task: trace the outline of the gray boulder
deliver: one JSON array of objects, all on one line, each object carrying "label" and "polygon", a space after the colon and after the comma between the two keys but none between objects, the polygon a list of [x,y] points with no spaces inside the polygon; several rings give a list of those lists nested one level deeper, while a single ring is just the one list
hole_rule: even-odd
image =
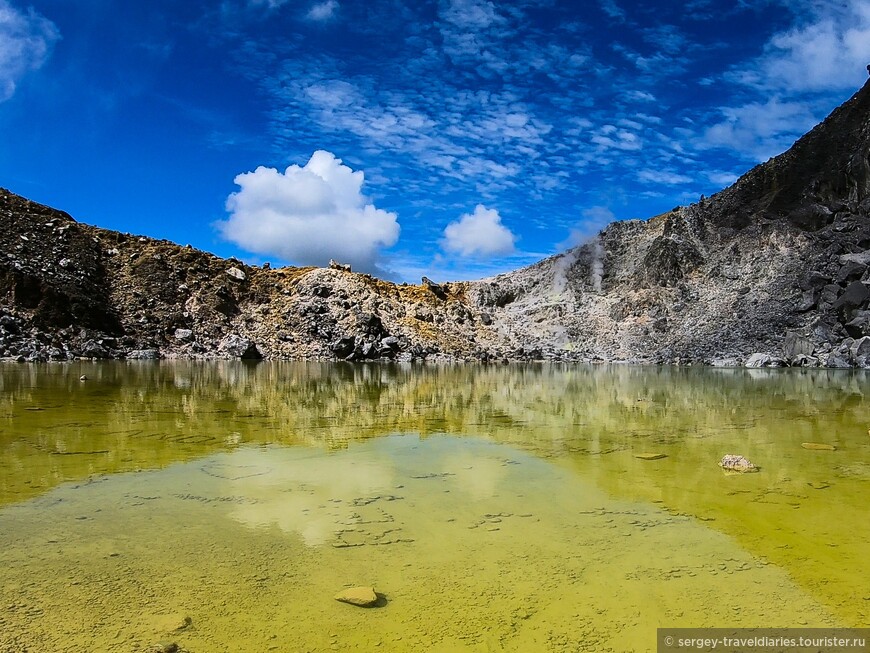
[{"label": "gray boulder", "polygon": [[844,265],[848,263],[858,263],[866,266],[870,264],[870,249],[859,253],[853,253],[841,255],[839,258],[840,265]]},{"label": "gray boulder", "polygon": [[791,364],[799,356],[812,356],[815,347],[812,341],[795,332],[788,332],[783,345],[783,356]]},{"label": "gray boulder", "polygon": [[852,363],[847,356],[835,350],[828,355],[825,361],[825,366],[831,368],[839,368],[843,369],[852,367]]},{"label": "gray boulder", "polygon": [[854,341],[850,349],[850,353],[855,365],[862,368],[866,368],[870,367],[870,336],[866,336]]},{"label": "gray boulder", "polygon": [[754,368],[773,367],[774,358],[768,354],[762,353],[753,353],[745,362],[744,366],[748,368]]},{"label": "gray boulder", "polygon": [[219,350],[223,353],[231,357],[246,360],[259,360],[263,358],[262,354],[253,342],[236,334],[231,334],[222,340],[219,346]]},{"label": "gray boulder", "polygon": [[132,360],[157,360],[162,357],[158,349],[144,349],[142,350],[133,350],[127,353],[126,358]]},{"label": "gray boulder", "polygon": [[247,277],[244,271],[236,267],[232,267],[226,270],[226,274],[231,278],[237,281],[241,282],[245,281]]},{"label": "gray boulder", "polygon": [[381,340],[380,344],[382,349],[386,349],[395,351],[399,349],[399,341],[397,337],[391,336],[387,336]]},{"label": "gray boulder", "polygon": [[183,342],[187,342],[193,339],[193,330],[180,328],[175,330],[174,335],[175,339]]},{"label": "gray boulder", "polygon": [[849,262],[842,266],[835,277],[835,281],[838,283],[843,283],[848,280],[855,280],[860,279],[868,266],[860,263],[854,262]]},{"label": "gray boulder", "polygon": [[111,358],[111,354],[108,349],[101,344],[93,340],[88,340],[82,345],[80,353],[82,357],[89,358],[104,359]]},{"label": "gray boulder", "polygon": [[802,292],[800,300],[796,309],[799,312],[806,312],[812,310],[817,305],[820,295],[820,291],[816,289],[809,289]]},{"label": "gray boulder", "polygon": [[856,308],[869,299],[870,299],[870,291],[865,284],[859,281],[855,281],[848,285],[842,295],[833,303],[832,308]]},{"label": "gray boulder", "polygon": [[845,324],[845,329],[851,338],[860,338],[864,336],[870,335],[870,311],[857,311],[852,315],[852,319]]}]

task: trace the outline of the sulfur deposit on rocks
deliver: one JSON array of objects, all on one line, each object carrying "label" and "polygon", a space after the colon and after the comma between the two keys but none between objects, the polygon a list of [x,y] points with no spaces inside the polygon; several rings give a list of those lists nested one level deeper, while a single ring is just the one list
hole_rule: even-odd
[{"label": "sulfur deposit on rocks", "polygon": [[647,363],[870,368],[870,82],[785,153],[751,170],[723,192],[653,218],[612,223],[589,243],[517,271],[480,281],[444,283],[424,278],[422,285],[398,285],[352,271],[336,261],[326,268],[256,267],[167,242],[110,231],[78,223],[66,214],[1,190],[0,208],[0,357],[25,361],[68,360],[78,358],[198,358],[388,360],[506,360],[621,361]]}]

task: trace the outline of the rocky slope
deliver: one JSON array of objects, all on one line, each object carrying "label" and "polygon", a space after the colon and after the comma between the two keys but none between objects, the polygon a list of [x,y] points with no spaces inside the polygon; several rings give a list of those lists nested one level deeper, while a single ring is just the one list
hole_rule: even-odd
[{"label": "rocky slope", "polygon": [[475,313],[466,296],[467,284],[420,286],[394,285],[366,275],[335,269],[253,267],[176,244],[104,230],[75,222],[71,216],[0,190],[0,243],[5,254],[0,256],[0,357],[30,360],[66,360],[80,357],[113,358],[203,357],[280,358],[422,358],[445,354],[451,357],[486,357],[484,350],[475,344],[477,330],[485,328],[486,316]]},{"label": "rocky slope", "polygon": [[492,308],[495,321],[511,323],[515,342],[538,338],[564,348],[581,358],[676,363],[695,362],[762,365],[867,366],[870,355],[868,296],[870,251],[870,82],[785,153],[749,171],[729,188],[712,197],[648,220],[611,223],[593,242],[525,269],[495,278],[488,284],[474,284],[468,293],[477,304]]},{"label": "rocky slope", "polygon": [[255,267],[163,241],[117,233],[78,223],[68,215],[1,190],[0,199],[0,357],[24,360],[184,357],[395,359],[433,358],[471,360],[532,359],[851,367],[870,367],[870,83],[787,152],[753,169],[722,193],[645,221],[611,223],[594,241],[530,267],[485,281],[411,286],[394,284],[340,269]]}]

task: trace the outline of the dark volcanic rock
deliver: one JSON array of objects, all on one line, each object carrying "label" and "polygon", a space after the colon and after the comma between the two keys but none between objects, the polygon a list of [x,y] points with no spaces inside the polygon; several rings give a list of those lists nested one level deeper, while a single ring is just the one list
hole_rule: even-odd
[{"label": "dark volcanic rock", "polygon": [[848,285],[843,293],[832,305],[833,309],[844,308],[853,309],[859,307],[867,301],[870,296],[870,291],[866,285],[858,280]]},{"label": "dark volcanic rock", "polygon": [[352,354],[355,348],[355,338],[346,336],[341,338],[330,346],[330,349],[335,356],[339,358],[346,358]]},{"label": "dark volcanic rock", "polygon": [[656,239],[650,247],[644,260],[645,277],[650,284],[665,286],[673,286],[703,261],[703,257],[696,247],[689,242],[678,238],[662,236]]}]

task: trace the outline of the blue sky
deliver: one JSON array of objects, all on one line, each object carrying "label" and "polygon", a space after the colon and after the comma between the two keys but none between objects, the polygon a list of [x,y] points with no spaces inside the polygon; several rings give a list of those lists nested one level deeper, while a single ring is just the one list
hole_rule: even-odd
[{"label": "blue sky", "polygon": [[0,185],[98,226],[167,239],[255,263],[324,264],[332,257],[397,280],[477,278],[526,265],[584,240],[613,219],[646,218],[722,189],[755,164],[779,153],[865,83],[870,57],[870,0],[752,0],[661,2],[594,0],[589,2],[456,0],[257,0],[120,2],[116,0],[0,0]]}]

